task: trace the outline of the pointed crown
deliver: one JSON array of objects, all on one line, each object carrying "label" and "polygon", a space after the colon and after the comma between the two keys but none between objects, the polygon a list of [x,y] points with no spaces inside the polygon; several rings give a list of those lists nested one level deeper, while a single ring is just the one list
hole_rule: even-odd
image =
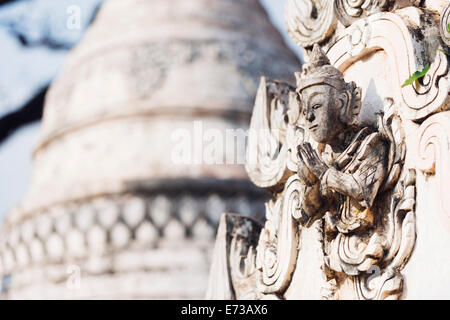
[{"label": "pointed crown", "polygon": [[314,85],[327,84],[338,89],[342,89],[345,85],[343,73],[329,63],[330,61],[319,45],[315,44],[312,51],[310,63],[304,66],[301,72],[296,72],[295,74],[297,82],[297,92]]},{"label": "pointed crown", "polygon": [[315,44],[312,51],[310,63],[306,65],[302,68],[302,72],[295,73],[297,81],[297,87],[296,92],[299,93],[306,88],[317,85],[328,85],[335,88],[341,93],[348,95],[348,102],[345,108],[344,116],[342,120],[348,124],[352,124],[356,122],[362,104],[361,99],[361,89],[352,81],[348,83],[344,80],[344,76],[342,72],[330,64],[330,61],[318,44]]}]

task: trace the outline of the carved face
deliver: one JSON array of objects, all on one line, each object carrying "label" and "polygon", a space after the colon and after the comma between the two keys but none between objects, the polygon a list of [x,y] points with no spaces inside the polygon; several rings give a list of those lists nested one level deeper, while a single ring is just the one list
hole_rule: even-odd
[{"label": "carved face", "polygon": [[317,85],[305,88],[301,91],[302,111],[302,116],[305,129],[309,132],[313,139],[319,143],[330,143],[343,130],[345,126],[340,119],[339,115],[341,107],[341,103],[337,97],[336,89],[328,85],[322,84],[324,85]]}]

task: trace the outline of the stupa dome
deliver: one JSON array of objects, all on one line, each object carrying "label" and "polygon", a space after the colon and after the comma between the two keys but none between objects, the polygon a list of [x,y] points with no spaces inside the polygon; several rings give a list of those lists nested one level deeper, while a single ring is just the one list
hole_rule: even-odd
[{"label": "stupa dome", "polygon": [[[249,182],[243,164],[245,147],[226,142],[226,133],[247,130],[260,75],[292,81],[291,75],[300,69],[300,62],[286,46],[257,0],[107,0],[82,41],[69,55],[64,70],[53,83],[46,99],[40,141],[35,150],[32,182],[23,203],[7,216],[2,232],[1,273],[11,277],[8,294],[12,297],[83,297],[201,298],[206,287],[211,249],[219,216],[224,211],[247,214],[256,217],[262,215],[264,194]],[[68,277],[67,267],[80,271],[82,286],[70,291],[64,283]],[[223,142],[222,147],[214,149],[212,138]],[[205,158],[211,148],[215,151],[211,161]],[[235,160],[225,159],[232,152]]]}]

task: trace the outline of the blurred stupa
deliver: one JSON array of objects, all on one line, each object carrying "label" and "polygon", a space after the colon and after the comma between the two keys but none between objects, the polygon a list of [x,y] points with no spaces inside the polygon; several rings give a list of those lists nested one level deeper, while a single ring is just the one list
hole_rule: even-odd
[{"label": "blurred stupa", "polygon": [[[35,151],[32,183],[23,204],[8,215],[1,232],[1,251],[2,296],[8,298],[203,298],[206,289],[211,252],[218,220],[222,212],[235,212],[256,217],[263,214],[263,194],[248,181],[243,165],[244,146],[226,140],[227,133],[236,133],[236,129],[247,129],[260,74],[283,80],[300,68],[298,59],[287,48],[257,0],[108,0],[102,7],[97,18],[78,47],[71,52],[63,72],[54,82],[46,100],[40,142]],[[234,160],[225,157],[230,154],[235,156]]]}]

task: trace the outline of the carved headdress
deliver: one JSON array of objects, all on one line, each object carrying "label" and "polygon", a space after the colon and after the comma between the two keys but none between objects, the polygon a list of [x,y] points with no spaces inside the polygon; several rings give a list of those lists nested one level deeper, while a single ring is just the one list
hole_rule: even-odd
[{"label": "carved headdress", "polygon": [[310,63],[304,66],[301,72],[296,72],[297,86],[296,92],[299,93],[306,88],[317,85],[328,85],[336,89],[345,99],[345,106],[346,108],[343,113],[343,121],[349,124],[356,122],[361,106],[361,89],[357,87],[354,82],[347,83],[344,79],[343,73],[335,67],[331,65],[330,61],[319,45],[315,44],[312,51]]}]

